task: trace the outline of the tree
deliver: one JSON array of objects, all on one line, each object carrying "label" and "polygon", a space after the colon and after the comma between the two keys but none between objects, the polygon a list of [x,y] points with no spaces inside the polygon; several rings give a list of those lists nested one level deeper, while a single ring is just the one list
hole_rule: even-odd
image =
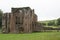
[{"label": "tree", "polygon": [[57,21],[57,25],[60,25],[60,18],[58,18]]},{"label": "tree", "polygon": [[2,15],[3,13],[0,8],[0,27],[2,27]]},{"label": "tree", "polygon": [[50,26],[54,26],[55,25],[55,21],[49,21],[48,25]]},{"label": "tree", "polygon": [[40,23],[45,26],[46,26],[46,23]]}]

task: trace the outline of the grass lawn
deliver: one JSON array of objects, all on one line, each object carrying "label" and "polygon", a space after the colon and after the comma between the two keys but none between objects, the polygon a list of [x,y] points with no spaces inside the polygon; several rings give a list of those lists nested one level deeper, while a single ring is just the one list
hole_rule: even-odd
[{"label": "grass lawn", "polygon": [[25,34],[0,34],[0,40],[60,40],[60,32],[37,32],[39,33],[35,33]]}]

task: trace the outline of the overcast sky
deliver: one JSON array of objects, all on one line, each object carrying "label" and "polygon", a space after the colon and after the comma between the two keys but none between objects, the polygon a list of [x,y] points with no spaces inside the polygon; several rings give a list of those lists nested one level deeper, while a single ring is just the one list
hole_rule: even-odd
[{"label": "overcast sky", "polygon": [[39,21],[44,20],[49,20],[56,19],[60,17],[60,0],[0,0],[0,10],[1,8],[4,13],[7,12],[11,12],[11,7],[32,7],[30,8],[35,9],[35,14],[39,15],[38,16],[38,20],[41,20]]}]

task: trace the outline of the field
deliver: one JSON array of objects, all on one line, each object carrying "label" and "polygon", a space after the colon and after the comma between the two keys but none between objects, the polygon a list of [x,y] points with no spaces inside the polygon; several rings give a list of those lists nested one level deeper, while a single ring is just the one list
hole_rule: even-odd
[{"label": "field", "polygon": [[25,34],[0,34],[0,40],[60,40],[60,32],[39,32],[35,33]]}]

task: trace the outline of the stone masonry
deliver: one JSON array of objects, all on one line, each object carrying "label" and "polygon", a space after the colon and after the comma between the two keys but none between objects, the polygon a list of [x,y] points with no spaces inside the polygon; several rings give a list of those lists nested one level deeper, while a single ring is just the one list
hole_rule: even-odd
[{"label": "stone masonry", "polygon": [[42,26],[41,25],[37,23],[37,16],[34,12],[34,8],[33,10],[29,7],[23,7],[21,8],[13,8],[11,9],[11,13],[4,13],[2,17],[2,32],[5,33],[30,33],[36,31],[40,31]]}]

